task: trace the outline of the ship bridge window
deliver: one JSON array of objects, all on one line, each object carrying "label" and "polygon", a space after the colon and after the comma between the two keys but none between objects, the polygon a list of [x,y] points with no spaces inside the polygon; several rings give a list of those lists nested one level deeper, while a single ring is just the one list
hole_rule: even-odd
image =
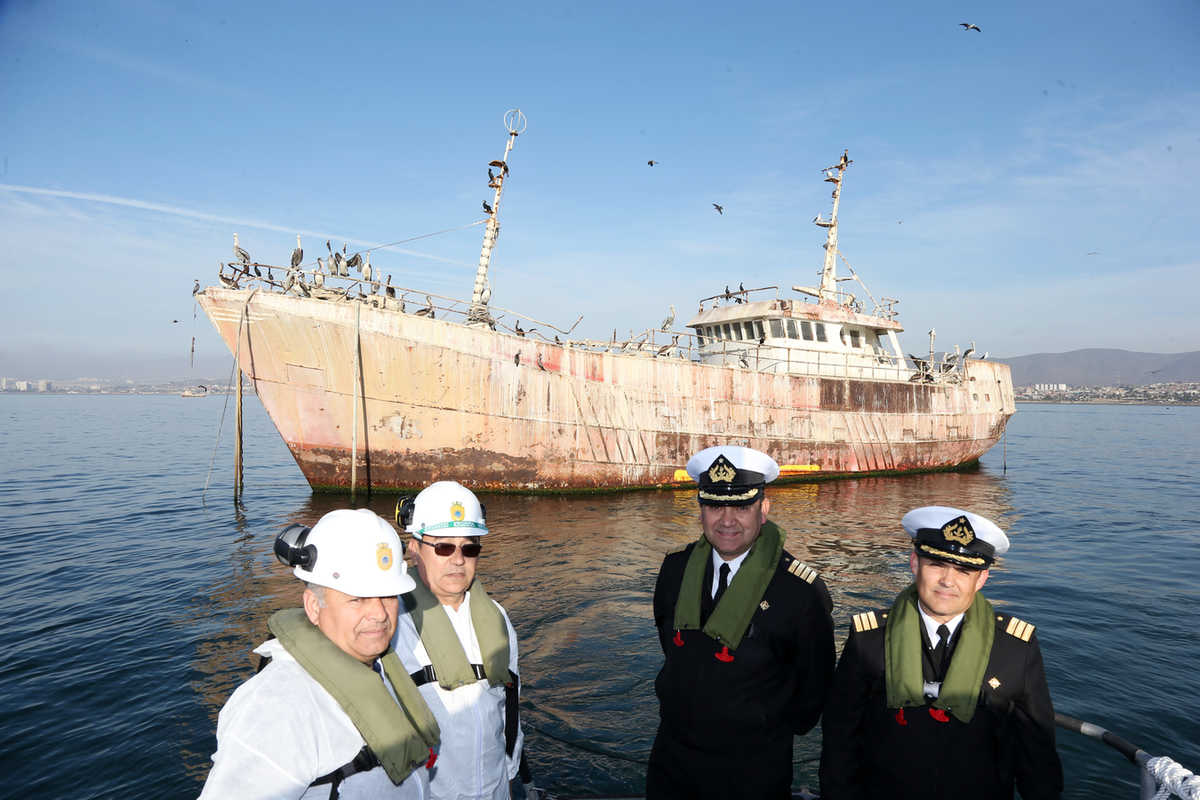
[{"label": "ship bridge window", "polygon": [[850,342],[852,347],[857,348],[862,348],[862,339],[860,331],[851,328],[850,333]]},{"label": "ship bridge window", "polygon": [[784,334],[783,321],[778,319],[772,319],[769,321],[772,338],[784,338]]},{"label": "ship bridge window", "polygon": [[812,324],[808,321],[801,321],[801,329],[804,340],[810,341],[813,340]]},{"label": "ship bridge window", "polygon": [[796,328],[794,320],[789,319],[786,321],[787,327],[788,338],[794,339],[799,338],[797,334]]},{"label": "ship bridge window", "polygon": [[730,330],[729,324],[725,324],[721,327],[723,327],[724,339],[733,339],[733,336]]},{"label": "ship bridge window", "polygon": [[742,329],[740,323],[734,322],[732,326],[734,338],[738,340],[743,340]]},{"label": "ship bridge window", "polygon": [[699,347],[705,347],[705,340],[702,328],[697,328],[697,343]]},{"label": "ship bridge window", "polygon": [[816,340],[820,342],[827,342],[826,329],[824,323],[818,322],[815,325]]},{"label": "ship bridge window", "polygon": [[755,320],[753,324],[756,330],[756,339],[763,340],[765,336],[762,320]]}]

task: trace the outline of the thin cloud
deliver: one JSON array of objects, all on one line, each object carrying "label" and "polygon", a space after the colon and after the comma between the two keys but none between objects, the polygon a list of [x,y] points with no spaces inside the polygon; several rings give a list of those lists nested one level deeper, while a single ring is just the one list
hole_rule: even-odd
[{"label": "thin cloud", "polygon": [[239,227],[300,235],[317,239],[336,240],[364,246],[370,250],[383,249],[391,252],[454,265],[474,268],[474,264],[419,251],[402,248],[388,243],[370,242],[354,237],[296,228],[265,221],[231,217],[170,205],[103,194],[8,184],[0,184],[0,190],[15,194],[70,199],[149,211],[179,217]]}]

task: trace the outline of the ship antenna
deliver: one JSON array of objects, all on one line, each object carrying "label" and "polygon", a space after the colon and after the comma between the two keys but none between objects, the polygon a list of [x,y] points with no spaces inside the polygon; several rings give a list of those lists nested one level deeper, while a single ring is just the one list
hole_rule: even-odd
[{"label": "ship antenna", "polygon": [[498,220],[502,190],[509,171],[508,164],[508,157],[514,145],[516,137],[525,131],[527,123],[525,116],[518,108],[507,111],[504,117],[504,124],[508,134],[504,155],[502,159],[490,162],[489,168],[496,168],[495,172],[489,169],[489,187],[495,189],[491,206],[484,205],[489,217],[485,231],[478,268],[474,284],[471,306],[468,317],[468,324],[480,325],[488,323],[490,318],[487,308],[489,298],[484,296],[488,281],[487,277],[492,252],[497,238],[499,225]]},{"label": "ship antenna", "polygon": [[836,260],[838,252],[838,213],[843,176],[846,169],[853,161],[848,159],[848,150],[845,150],[838,164],[823,170],[826,182],[835,184],[832,195],[833,201],[831,218],[827,221],[817,217],[814,221],[818,226],[827,228],[827,241],[825,247],[825,254],[818,297],[823,300],[836,300],[837,290]]}]

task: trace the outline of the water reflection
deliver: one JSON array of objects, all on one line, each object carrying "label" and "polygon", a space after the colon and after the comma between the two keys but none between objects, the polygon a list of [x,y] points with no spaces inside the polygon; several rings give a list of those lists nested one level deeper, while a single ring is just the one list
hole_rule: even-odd
[{"label": "water reflection", "polygon": [[[663,556],[701,534],[694,491],[664,491],[573,497],[485,496],[490,533],[485,539],[478,574],[492,595],[508,609],[518,634],[525,691],[523,709],[532,762],[539,784],[578,794],[639,791],[658,716],[652,683],[662,662],[651,611],[655,578]],[[1013,514],[1006,484],[984,471],[897,478],[873,478],[773,487],[771,516],[788,534],[786,548],[823,572],[834,598],[839,645],[849,616],[862,608],[887,604],[907,582],[908,541],[898,524],[905,511],[923,504],[960,505],[1002,522]],[[231,690],[254,672],[249,651],[265,637],[265,621],[272,611],[298,603],[300,584],[271,555],[272,539],[278,528],[293,521],[310,525],[326,512],[349,505],[346,497],[310,494],[272,527],[237,516],[237,543],[229,550],[227,571],[188,624],[207,619],[210,632],[195,648],[195,686],[212,722]],[[798,782],[815,783],[816,734],[798,747]],[[396,497],[379,496],[357,503],[391,520]],[[204,753],[193,767],[202,775],[209,755]]]}]

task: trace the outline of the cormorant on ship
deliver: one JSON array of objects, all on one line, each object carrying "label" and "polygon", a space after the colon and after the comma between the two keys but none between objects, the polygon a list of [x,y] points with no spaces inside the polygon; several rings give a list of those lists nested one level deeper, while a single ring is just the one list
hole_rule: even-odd
[{"label": "cormorant on ship", "polygon": [[434,311],[434,306],[430,295],[427,295],[427,307],[419,310],[415,312],[415,315],[420,316],[427,316],[431,319],[435,318]]},{"label": "cormorant on ship", "polygon": [[731,293],[728,285],[725,285],[724,298],[727,301],[731,298]]},{"label": "cormorant on ship", "polygon": [[262,277],[262,273],[257,264],[256,264],[252,266],[256,276],[260,278]]},{"label": "cormorant on ship", "polygon": [[520,365],[521,354],[519,350],[514,356],[514,365],[519,367]]},{"label": "cormorant on ship", "polygon": [[482,207],[485,212],[489,214],[493,214],[493,208],[488,204],[486,200],[482,202]]},{"label": "cormorant on ship", "polygon": [[739,355],[739,361],[742,367],[748,369],[750,368],[750,364],[744,355]]},{"label": "cormorant on ship", "polygon": [[651,167],[652,167],[659,163],[659,162],[656,161],[652,159],[647,161],[647,165]]},{"label": "cormorant on ship", "polygon": [[740,282],[739,283],[739,292],[744,293],[745,293],[744,283]]},{"label": "cormorant on ship", "polygon": [[267,274],[267,279],[269,282],[273,282],[273,275],[270,267],[268,267]]},{"label": "cormorant on ship", "polygon": [[520,337],[524,337],[526,333],[524,329],[522,329],[519,323],[519,320],[514,322],[514,331],[516,335]]},{"label": "cormorant on ship", "polygon": [[720,205],[714,202],[712,205],[719,215],[723,215],[723,206]]},{"label": "cormorant on ship", "polygon": [[539,369],[546,372],[546,368],[543,363],[542,355],[539,350],[536,357],[536,363]]},{"label": "cormorant on ship", "polygon": [[557,335],[554,335],[554,341],[556,345],[561,345],[561,341]]},{"label": "cormorant on ship", "polygon": [[238,235],[235,231],[233,235],[234,242],[233,247],[233,252],[237,260],[244,265],[249,265],[251,259],[247,251],[239,246]]},{"label": "cormorant on ship", "polygon": [[669,314],[663,321],[660,328],[661,331],[667,331],[674,322],[676,315],[675,310],[673,305],[669,305]]},{"label": "cormorant on ship", "polygon": [[301,239],[299,233],[296,238],[297,244],[291,255],[291,266],[294,268],[299,267],[303,259],[303,251],[301,245]]},{"label": "cormorant on ship", "polygon": [[389,273],[385,281],[386,286],[385,291],[385,295],[390,298],[395,298],[395,288],[390,285],[392,275]]},{"label": "cormorant on ship", "polygon": [[198,279],[194,279],[195,283],[192,292],[193,296],[199,293],[200,289],[200,283]]},{"label": "cormorant on ship", "polygon": [[488,170],[489,185],[495,182],[495,175],[490,167]]},{"label": "cormorant on ship", "polygon": [[977,25],[967,22],[963,22],[959,25],[965,29],[963,30],[969,31],[973,30],[977,32],[981,32],[981,29]]}]

